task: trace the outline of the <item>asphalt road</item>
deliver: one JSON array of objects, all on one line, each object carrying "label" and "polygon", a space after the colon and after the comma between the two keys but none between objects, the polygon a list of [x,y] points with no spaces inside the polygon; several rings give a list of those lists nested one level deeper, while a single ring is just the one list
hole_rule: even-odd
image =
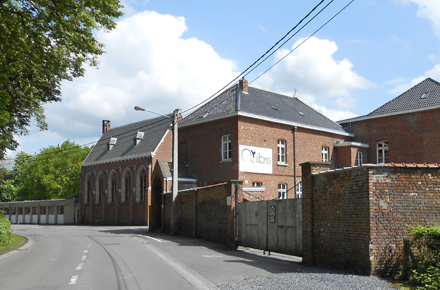
[{"label": "asphalt road", "polygon": [[251,254],[243,251],[230,251],[225,245],[183,237],[173,237],[168,235],[149,233],[147,227],[50,226],[32,225],[16,225],[14,233],[31,239],[27,245],[14,253],[0,256],[0,289],[104,289],[108,290],[119,289],[216,289],[215,285],[224,281],[241,279],[253,276],[292,271],[301,267],[299,261],[289,257],[263,256],[261,252]]}]

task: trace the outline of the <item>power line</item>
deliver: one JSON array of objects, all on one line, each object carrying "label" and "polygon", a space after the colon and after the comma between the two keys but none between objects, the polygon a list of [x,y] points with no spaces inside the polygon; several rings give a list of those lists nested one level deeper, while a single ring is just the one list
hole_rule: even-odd
[{"label": "power line", "polygon": [[269,49],[255,61],[247,68],[236,77],[208,98],[192,107],[182,112],[183,113],[185,113],[198,107],[207,102],[234,82],[239,78],[242,76],[249,70],[253,67],[265,56],[275,47],[283,40],[294,30],[306,19],[326,0],[322,0],[305,16],[291,29]]},{"label": "power line", "polygon": [[356,0],[352,0],[340,10],[332,17],[322,25],[310,35],[295,47],[279,60],[262,73],[250,82],[248,83],[250,84],[254,82],[283,60],[294,51],[303,44],[309,39],[322,29],[324,27],[335,18],[350,5]]}]

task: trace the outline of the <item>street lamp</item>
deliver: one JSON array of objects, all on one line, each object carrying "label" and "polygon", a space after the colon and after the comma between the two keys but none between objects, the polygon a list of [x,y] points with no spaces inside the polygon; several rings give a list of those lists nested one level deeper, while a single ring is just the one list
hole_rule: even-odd
[{"label": "street lamp", "polygon": [[148,110],[138,106],[135,106],[134,109],[138,111],[145,111],[168,118],[173,120],[172,126],[173,136],[173,151],[172,162],[173,166],[172,179],[172,205],[171,218],[170,233],[173,235],[177,235],[178,231],[178,206],[177,202],[178,188],[178,117],[181,111],[180,109],[175,109],[173,113],[173,117],[168,116]]}]

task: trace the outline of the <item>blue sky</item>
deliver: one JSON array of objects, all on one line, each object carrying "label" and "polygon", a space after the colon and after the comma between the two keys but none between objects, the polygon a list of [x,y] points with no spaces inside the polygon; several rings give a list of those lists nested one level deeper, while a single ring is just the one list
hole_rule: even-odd
[{"label": "blue sky", "polygon": [[[49,130],[41,132],[33,125],[28,136],[16,136],[21,145],[17,150],[29,153],[39,152],[41,148],[59,144],[68,139],[79,144],[84,144],[98,140],[101,134],[101,120],[109,119],[115,127],[155,116],[144,112],[134,112],[133,107],[138,105],[160,113],[168,113],[177,108],[184,110],[212,95],[250,65],[302,19],[319,1],[197,1],[155,0],[143,1],[127,0],[123,2],[125,15],[118,21],[118,27],[110,33],[96,32],[99,38],[105,45],[106,54],[101,57],[99,69],[87,68],[85,77],[62,84],[63,102],[45,106]],[[338,16],[272,69],[253,82],[251,86],[292,96],[296,93],[297,97],[333,120],[348,118],[368,113],[427,77],[440,81],[440,0],[356,0]],[[335,0],[321,14],[246,78],[251,82],[338,12],[350,0]],[[319,8],[331,2],[326,0]]]}]

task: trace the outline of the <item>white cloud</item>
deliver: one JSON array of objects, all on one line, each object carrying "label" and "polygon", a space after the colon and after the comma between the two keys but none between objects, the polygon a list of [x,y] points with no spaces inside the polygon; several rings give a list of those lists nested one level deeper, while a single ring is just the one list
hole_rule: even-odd
[{"label": "white cloud", "polygon": [[[62,86],[63,102],[46,105],[46,115],[50,130],[63,138],[99,137],[101,120],[106,119],[112,120],[113,127],[157,116],[133,111],[133,106],[138,105],[160,113],[170,113],[176,108],[186,109],[208,97],[238,74],[234,62],[220,57],[211,46],[202,41],[192,38],[186,39],[182,37],[187,29],[184,18],[144,11],[127,16],[118,22],[117,28],[109,33],[98,32],[98,39],[105,44],[106,53],[100,57],[99,69],[87,68],[85,77],[69,82],[64,82]],[[32,134],[42,135],[34,130]]]},{"label": "white cloud", "polygon": [[[296,88],[297,94],[300,99],[309,104],[313,104],[321,99],[335,98],[335,107],[344,110],[354,108],[357,104],[356,100],[351,96],[351,91],[355,89],[366,89],[372,87],[373,84],[363,77],[359,76],[353,69],[353,65],[348,59],[336,60],[332,57],[338,48],[335,42],[312,37],[259,79],[257,85],[266,89],[279,92],[288,95],[292,95]],[[285,48],[276,53],[275,61],[277,61],[286,55],[289,51]],[[292,47],[293,48],[305,40],[299,39]]]},{"label": "white cloud", "polygon": [[320,106],[316,104],[313,104],[312,107],[314,109],[327,117],[332,120],[335,121],[347,119],[357,117],[358,115],[348,111],[343,111],[339,110],[329,109],[323,106]]},{"label": "white cloud", "polygon": [[435,34],[436,34],[439,39],[440,37],[440,1],[436,0],[401,0],[401,3],[406,4],[412,3],[416,4],[420,7],[419,8],[417,12],[417,16],[428,19],[432,22],[432,26]]}]

